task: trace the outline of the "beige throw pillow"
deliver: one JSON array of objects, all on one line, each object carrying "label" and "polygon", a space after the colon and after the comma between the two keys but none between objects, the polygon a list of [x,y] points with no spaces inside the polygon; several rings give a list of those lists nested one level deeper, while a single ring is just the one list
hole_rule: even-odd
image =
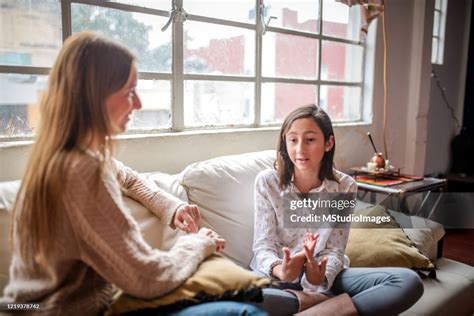
[{"label": "beige throw pillow", "polygon": [[197,271],[180,286],[170,293],[158,298],[149,300],[132,297],[124,294],[120,294],[117,299],[109,308],[108,314],[118,314],[147,309],[153,309],[179,303],[186,305],[190,305],[208,301],[215,301],[222,298],[231,299],[234,297],[244,298],[248,300],[254,300],[261,296],[261,288],[269,284],[270,280],[259,275],[251,271],[241,268],[230,260],[220,256],[215,255],[210,257],[199,266]]},{"label": "beige throw pillow", "polygon": [[[346,253],[350,259],[350,267],[401,267],[423,269],[431,270],[435,268],[434,264],[416,248],[415,244],[410,240],[396,222],[391,223],[385,223],[383,227],[374,223],[372,227],[378,228],[359,228],[357,223],[352,224],[346,249]],[[379,216],[390,215],[383,206],[378,205],[367,209],[355,211],[355,215],[360,214],[374,216]],[[366,223],[363,227],[367,227]]]}]

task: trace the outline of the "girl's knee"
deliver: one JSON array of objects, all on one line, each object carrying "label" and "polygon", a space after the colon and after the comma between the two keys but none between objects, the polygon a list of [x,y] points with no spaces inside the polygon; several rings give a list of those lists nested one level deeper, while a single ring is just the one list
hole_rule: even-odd
[{"label": "girl's knee", "polygon": [[421,279],[419,275],[414,271],[410,269],[404,268],[399,270],[399,277],[402,282],[402,286],[404,289],[406,294],[411,296],[417,300],[422,296],[424,291],[424,287]]}]

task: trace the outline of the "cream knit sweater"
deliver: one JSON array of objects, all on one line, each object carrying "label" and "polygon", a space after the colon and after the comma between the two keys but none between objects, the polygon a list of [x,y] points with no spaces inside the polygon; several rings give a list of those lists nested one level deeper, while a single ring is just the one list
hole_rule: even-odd
[{"label": "cream knit sweater", "polygon": [[[150,247],[144,240],[135,221],[124,206],[122,194],[130,197],[144,205],[165,223],[171,223],[175,211],[182,201],[163,191],[153,191],[139,178],[135,172],[115,160],[105,169],[98,187],[97,178],[100,157],[89,152],[80,156],[71,167],[64,188],[64,208],[61,213],[58,228],[59,236],[55,246],[55,253],[46,266],[24,262],[14,250],[10,271],[10,281],[4,291],[4,297],[0,299],[0,303],[22,303],[31,302],[40,303],[41,309],[36,313],[51,315],[95,315],[101,313],[108,305],[117,287],[129,294],[137,297],[148,298],[160,296],[173,290],[192,275],[202,260],[214,252],[215,247],[211,239],[205,236],[194,234],[181,237],[170,251],[161,251]],[[13,235],[17,243],[22,242]]]}]

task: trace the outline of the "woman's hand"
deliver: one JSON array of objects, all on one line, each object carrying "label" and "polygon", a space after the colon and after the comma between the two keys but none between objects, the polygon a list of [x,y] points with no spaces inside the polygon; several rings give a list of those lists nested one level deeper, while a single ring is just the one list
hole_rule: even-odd
[{"label": "woman's hand", "polygon": [[217,252],[217,253],[221,251],[225,248],[225,243],[226,243],[225,239],[224,239],[214,231],[208,228],[204,228],[204,227],[200,229],[198,233],[199,234],[210,237],[214,243],[216,247],[215,252]]},{"label": "woman's hand", "polygon": [[319,235],[315,234],[307,233],[305,239],[304,245],[303,246],[306,259],[305,268],[306,279],[313,285],[319,285],[324,281],[325,277],[326,267],[327,261],[327,257],[323,257],[319,264],[314,257],[314,250],[316,246]]},{"label": "woman's hand", "polygon": [[302,273],[304,264],[306,260],[305,254],[301,251],[292,256],[289,248],[283,246],[283,260],[282,264],[278,265],[273,268],[272,274],[280,279],[280,280],[288,282],[293,282]]},{"label": "woman's hand", "polygon": [[186,232],[190,232],[197,233],[199,224],[201,217],[198,207],[196,205],[184,204],[179,207],[176,211],[174,216],[173,223],[176,227]]}]

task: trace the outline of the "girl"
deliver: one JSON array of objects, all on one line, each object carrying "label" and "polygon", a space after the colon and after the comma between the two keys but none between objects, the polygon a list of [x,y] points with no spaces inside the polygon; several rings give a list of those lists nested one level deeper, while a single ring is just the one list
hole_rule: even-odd
[{"label": "girl", "polygon": [[[192,275],[202,260],[225,247],[225,241],[212,230],[202,229],[197,233],[181,237],[169,252],[153,249],[143,240],[137,224],[127,212],[122,198],[124,194],[142,203],[165,223],[188,232],[197,232],[200,214],[196,206],[187,204],[164,192],[154,192],[131,170],[111,157],[111,136],[124,131],[133,111],[141,108],[141,103],[136,91],[137,75],[135,59],[128,49],[95,33],[83,32],[70,37],[65,43],[50,73],[48,90],[40,105],[42,120],[14,208],[12,232],[13,253],[9,283],[0,302],[7,303],[40,303],[38,313],[50,315],[94,315],[102,313],[116,291],[114,284],[128,294],[143,298],[157,297],[170,292]],[[181,311],[176,311],[176,315],[205,313],[239,315],[244,312],[255,314],[257,308],[243,304],[222,302],[194,306]]]},{"label": "girl", "polygon": [[[399,268],[349,268],[349,260],[345,255],[345,251],[349,230],[340,228],[314,229],[283,229],[283,223],[285,211],[283,199],[286,194],[292,193],[305,194],[310,193],[341,192],[345,193],[356,192],[357,188],[355,181],[349,176],[333,168],[333,161],[336,145],[331,121],[327,114],[315,105],[308,105],[295,110],[286,117],[281,128],[278,144],[275,168],[262,171],[257,177],[255,183],[255,222],[252,269],[285,282],[285,286],[305,292],[291,291],[297,297],[290,297],[290,301],[298,299],[300,311],[314,303],[326,301],[307,310],[308,315],[326,314],[337,310],[337,314],[386,315],[396,315],[407,309],[417,301],[423,292],[423,286],[417,274],[411,270]],[[350,295],[342,295],[328,300],[329,296],[343,293]],[[307,293],[315,293],[312,300]]]}]

